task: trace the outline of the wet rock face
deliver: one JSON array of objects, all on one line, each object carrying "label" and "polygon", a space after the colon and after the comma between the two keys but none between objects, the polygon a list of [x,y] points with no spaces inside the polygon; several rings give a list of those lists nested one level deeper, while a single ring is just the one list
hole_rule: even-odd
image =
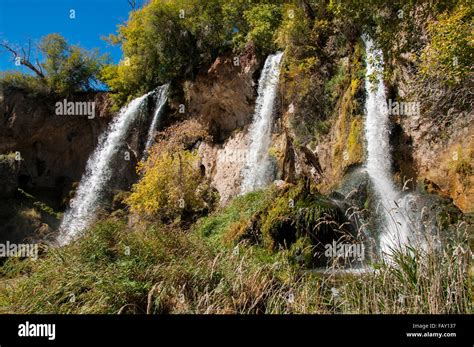
[{"label": "wet rock face", "polygon": [[400,65],[392,83],[394,94],[407,101],[417,101],[421,105],[419,114],[401,115],[394,118],[397,139],[393,142],[394,160],[394,167],[398,172],[401,179],[413,179],[413,183],[423,191],[450,198],[464,212],[474,212],[474,114],[471,107],[462,104],[462,99],[455,93],[462,94],[461,91],[445,89],[435,85],[428,87],[417,83],[415,75],[405,67]]},{"label": "wet rock face", "polygon": [[21,158],[21,164],[19,170],[20,184],[38,188],[58,188],[66,182],[79,181],[82,175],[88,158],[95,147],[99,136],[106,127],[111,116],[108,112],[109,102],[105,94],[86,94],[73,96],[67,101],[84,101],[95,102],[95,115],[94,119],[88,119],[87,115],[56,115],[55,103],[65,98],[54,99],[50,98],[29,98],[25,93],[17,92],[6,92],[0,100],[0,153],[20,152]]},{"label": "wet rock face", "polygon": [[200,73],[194,82],[186,82],[185,92],[189,107],[189,111],[192,116],[197,118],[208,127],[210,133],[213,137],[215,142],[223,142],[235,130],[243,127],[251,121],[253,113],[256,94],[256,73],[259,68],[260,63],[256,57],[253,48],[249,47],[245,53],[239,57],[227,56],[217,58],[205,75]]},{"label": "wet rock face", "polygon": [[[473,115],[462,114],[457,118],[452,120],[451,124],[440,127],[432,117],[426,117],[401,118],[400,123],[406,133],[413,139],[412,154],[418,178],[417,182],[419,186],[428,181],[433,183],[436,187],[435,192],[441,195],[450,197],[458,207],[465,212],[474,212],[474,177],[472,173],[474,165],[474,128]],[[429,186],[424,189],[430,190]]]},{"label": "wet rock face", "polygon": [[241,172],[246,162],[249,142],[247,131],[253,117],[257,92],[258,71],[261,63],[255,54],[254,48],[250,46],[241,56],[225,56],[217,58],[206,73],[201,73],[194,82],[187,81],[184,86],[186,99],[189,106],[189,113],[203,125],[212,137],[212,142],[202,142],[199,147],[200,164],[201,172],[208,178],[219,193],[221,199],[219,204],[224,205],[233,197],[240,194]]},{"label": "wet rock face", "polygon": [[239,194],[240,190],[240,185],[242,180],[241,171],[245,164],[247,156],[248,136],[244,132],[240,132],[230,138],[223,145],[216,145],[202,142],[199,148],[199,153],[201,160],[201,165],[206,176],[210,178],[212,185],[218,190],[220,197],[220,204],[224,205],[233,197]]}]

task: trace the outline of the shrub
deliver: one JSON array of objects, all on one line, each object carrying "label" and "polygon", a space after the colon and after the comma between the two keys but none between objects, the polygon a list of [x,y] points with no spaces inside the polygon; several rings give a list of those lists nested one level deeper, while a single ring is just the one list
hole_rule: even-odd
[{"label": "shrub", "polygon": [[246,38],[246,42],[254,42],[257,48],[266,53],[270,53],[276,49],[274,34],[280,23],[282,18],[281,7],[279,5],[263,3],[253,7],[243,13],[243,15],[250,28]]},{"label": "shrub", "polygon": [[0,72],[0,89],[5,90],[13,89],[22,90],[27,92],[29,96],[39,96],[47,94],[49,91],[48,87],[42,80],[30,75],[15,71]]},{"label": "shrub", "polygon": [[143,175],[140,181],[133,187],[132,194],[126,200],[129,205],[132,212],[138,214],[149,216],[154,216],[164,219],[172,219],[201,213],[205,210],[210,209],[208,202],[213,203],[208,198],[207,194],[210,188],[203,179],[197,166],[198,158],[197,154],[193,151],[182,150],[174,153],[164,152],[159,155],[155,155],[152,150],[151,156],[140,171]]},{"label": "shrub", "polygon": [[110,88],[117,93],[113,96],[119,105],[124,103],[134,96],[145,92],[172,80],[192,77],[195,71],[200,65],[209,63],[224,47],[225,38],[229,34],[224,24],[219,1],[215,0],[203,2],[195,0],[164,1],[156,0],[150,2],[142,8],[131,13],[128,22],[120,26],[117,35],[111,35],[109,39],[113,44],[121,44],[124,54],[124,58],[119,65],[108,65],[103,72],[103,77]]},{"label": "shrub", "polygon": [[460,5],[457,9],[452,12],[446,12],[440,15],[436,21],[432,21],[428,26],[428,30],[430,37],[430,44],[425,48],[421,57],[420,69],[423,74],[443,80],[446,84],[453,85],[459,83],[472,73],[472,62],[474,58],[474,32],[472,28],[473,14],[473,7]]},{"label": "shrub", "polygon": [[164,220],[172,220],[176,218],[188,218],[212,210],[217,200],[217,195],[208,182],[201,174],[199,166],[199,158],[193,146],[196,142],[207,137],[207,134],[196,121],[187,121],[175,127],[171,127],[161,134],[162,138],[150,149],[148,158],[140,163],[137,170],[141,177],[140,181],[134,185],[130,196],[125,199],[132,212],[143,216],[154,217]]}]

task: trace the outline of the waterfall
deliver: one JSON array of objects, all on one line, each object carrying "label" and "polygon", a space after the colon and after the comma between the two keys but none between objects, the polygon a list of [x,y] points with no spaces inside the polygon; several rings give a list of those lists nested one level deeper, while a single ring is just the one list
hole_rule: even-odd
[{"label": "waterfall", "polygon": [[169,84],[166,84],[156,89],[156,96],[157,100],[155,109],[152,121],[149,130],[144,152],[145,156],[147,151],[153,143],[155,138],[156,130],[160,122],[164,107],[167,100],[168,92],[169,88]]},{"label": "waterfall", "polygon": [[105,133],[100,136],[98,144],[94,152],[89,158],[86,166],[86,170],[81,180],[75,196],[65,214],[59,229],[60,231],[57,241],[61,245],[67,244],[70,241],[80,232],[89,226],[93,220],[101,198],[107,184],[111,178],[113,173],[112,162],[126,137],[130,128],[134,122],[139,116],[147,98],[152,92],[149,93],[135,99],[121,109],[119,113],[111,123]]},{"label": "waterfall", "polygon": [[271,139],[271,132],[273,121],[274,105],[280,73],[280,63],[283,53],[280,52],[276,54],[268,56],[265,62],[264,67],[259,80],[258,95],[252,123],[249,130],[250,145],[246,164],[243,170],[243,179],[241,187],[241,193],[249,192],[266,185],[272,181],[273,175],[272,164],[268,152]]},{"label": "waterfall", "polygon": [[[366,72],[365,85],[367,96],[365,108],[366,115],[365,130],[367,145],[367,158],[366,169],[380,202],[379,210],[382,221],[382,231],[380,235],[380,249],[383,254],[392,254],[391,249],[404,245],[408,242],[408,225],[402,209],[397,203],[401,195],[392,182],[391,161],[391,156],[389,140],[389,113],[384,84],[378,67],[383,67],[383,56],[381,51],[375,48],[370,38],[364,38],[366,49]],[[377,81],[373,82],[374,75],[377,75]]]}]

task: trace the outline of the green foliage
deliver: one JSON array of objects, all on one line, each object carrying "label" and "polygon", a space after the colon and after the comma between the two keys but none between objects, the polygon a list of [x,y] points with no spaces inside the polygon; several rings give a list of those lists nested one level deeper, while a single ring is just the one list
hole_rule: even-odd
[{"label": "green foliage", "polygon": [[217,56],[234,49],[238,51],[244,49],[247,43],[253,42],[265,55],[276,48],[273,42],[273,33],[277,28],[281,18],[280,4],[265,1],[215,0],[202,1],[196,0],[181,0],[173,1],[153,0],[142,8],[131,13],[128,22],[119,26],[117,35],[109,36],[110,43],[121,44],[124,55],[123,60],[117,65],[109,65],[104,68],[102,77],[115,93],[112,97],[120,106],[135,96],[174,80],[192,79],[199,69],[212,63]]},{"label": "green foliage", "polygon": [[[242,244],[232,248],[219,246],[202,239],[202,233],[188,233],[157,224],[147,224],[137,230],[128,229],[125,222],[108,220],[100,222],[87,231],[82,238],[65,247],[47,249],[38,260],[11,258],[0,266],[0,313],[113,313],[243,313],[467,313],[471,312],[469,283],[470,253],[465,247],[467,237],[462,226],[451,233],[442,250],[426,249],[394,250],[393,262],[373,264],[375,270],[354,274],[335,271],[327,276],[298,271],[300,265],[310,264],[314,246],[308,236],[299,237],[289,250],[271,254],[258,247]],[[244,211],[258,210],[265,199],[261,193],[239,198],[233,209]],[[221,219],[223,226],[227,219],[238,220],[229,211],[223,210],[228,217]],[[287,299],[290,292],[295,299],[290,303]],[[337,290],[337,298],[329,289]],[[215,215],[207,221],[220,219]],[[246,209],[246,203],[250,203],[253,207]],[[210,232],[221,232],[212,227]]]},{"label": "green foliage", "polygon": [[122,104],[134,96],[143,93],[169,81],[193,76],[195,69],[201,65],[208,63],[221,52],[227,33],[223,24],[221,10],[216,0],[203,2],[195,0],[190,1],[186,0],[168,1],[154,0],[139,10],[132,12],[127,23],[118,27],[118,35],[110,38],[113,43],[121,43],[125,59],[117,66],[111,65],[104,69],[103,77],[111,89],[118,93],[114,97],[118,103]]},{"label": "green foliage", "polygon": [[312,268],[314,261],[315,247],[310,237],[306,236],[298,238],[295,243],[292,244],[289,251],[289,260],[296,266],[301,266],[304,268]]},{"label": "green foliage", "polygon": [[195,152],[184,150],[171,153],[166,151],[158,154],[152,150],[149,158],[143,165],[140,171],[143,175],[139,182],[133,186],[132,193],[126,200],[132,212],[141,215],[157,217],[164,219],[173,219],[200,213],[211,208],[215,198],[209,196],[210,187],[203,179],[197,166],[198,157]]},{"label": "green foliage", "polygon": [[349,77],[349,65],[347,59],[341,61],[338,65],[337,71],[332,77],[325,85],[325,92],[328,96],[331,103],[335,103],[335,102],[340,96],[344,91]]},{"label": "green foliage", "polygon": [[333,232],[331,223],[342,224],[342,216],[337,207],[327,199],[320,195],[307,192],[302,184],[280,189],[272,187],[238,197],[223,209],[206,218],[201,219],[196,226],[196,233],[210,239],[215,243],[235,244],[245,240],[252,244],[257,244],[274,251],[283,248],[288,248],[299,239],[306,237],[312,242],[316,242],[317,238],[324,234]]},{"label": "green foliage", "polygon": [[34,76],[16,71],[8,71],[4,72],[0,72],[0,89],[5,90],[13,89],[26,91],[29,96],[39,96],[47,94],[49,90],[48,86],[40,79]]},{"label": "green foliage", "polygon": [[160,134],[161,138],[149,151],[147,159],[138,164],[137,171],[141,178],[139,182],[133,186],[132,193],[124,200],[130,207],[132,212],[142,216],[155,217],[166,220],[173,220],[177,218],[190,217],[212,210],[218,199],[218,195],[201,173],[198,161],[199,157],[193,148],[198,141],[204,141],[208,139],[208,134],[196,120],[189,120],[168,128]]},{"label": "green foliage", "polygon": [[363,145],[364,137],[362,132],[363,130],[363,125],[361,117],[354,117],[351,122],[349,133],[347,140],[347,152],[348,156],[347,161],[348,161],[347,165],[358,163],[362,162],[363,152]]},{"label": "green foliage", "polygon": [[274,34],[282,19],[281,7],[279,5],[263,3],[265,4],[260,4],[244,12],[243,15],[248,24],[250,29],[247,35],[247,42],[253,42],[264,52],[270,52],[275,50],[274,38]]},{"label": "green foliage", "polygon": [[94,90],[97,86],[99,82],[99,75],[103,65],[107,62],[108,56],[100,56],[97,50],[88,51],[74,45],[69,45],[64,37],[59,34],[50,34],[42,38],[38,48],[40,54],[44,60],[37,65],[45,77],[27,75],[16,72],[9,72],[5,73],[0,76],[0,84],[5,88],[17,88],[32,92],[33,94],[54,93],[61,95],[67,95],[74,92],[83,91]]},{"label": "green foliage", "polygon": [[273,194],[271,190],[260,190],[237,197],[231,201],[229,205],[209,216],[201,219],[195,227],[197,233],[205,237],[208,237],[219,240],[227,231],[235,227],[242,220],[247,221],[253,217],[256,214],[264,210],[264,209],[272,198]]},{"label": "green foliage", "polygon": [[428,30],[430,37],[430,44],[425,48],[421,57],[420,69],[423,74],[443,80],[446,84],[453,85],[459,83],[472,73],[472,62],[474,58],[474,43],[473,16],[474,10],[472,6],[465,6],[461,5],[451,13],[446,12],[438,16],[437,20],[431,22],[428,26]]},{"label": "green foliage", "polygon": [[91,51],[87,51],[77,46],[69,46],[64,38],[58,34],[50,34],[43,38],[39,46],[40,50],[45,57],[44,62],[41,64],[44,69],[48,86],[53,91],[59,94],[67,94],[78,91],[82,91],[93,90],[99,81],[98,76],[102,66],[107,60],[107,56],[100,56],[97,50]]},{"label": "green foliage", "polygon": [[326,198],[321,195],[309,193],[302,184],[289,188],[289,189],[273,199],[267,208],[263,217],[261,228],[261,232],[263,235],[264,244],[271,249],[276,249],[280,247],[288,247],[301,237],[309,237],[312,241],[316,241],[321,235],[332,232],[331,222],[335,223],[335,229],[339,228],[342,223],[341,215],[337,207]]}]

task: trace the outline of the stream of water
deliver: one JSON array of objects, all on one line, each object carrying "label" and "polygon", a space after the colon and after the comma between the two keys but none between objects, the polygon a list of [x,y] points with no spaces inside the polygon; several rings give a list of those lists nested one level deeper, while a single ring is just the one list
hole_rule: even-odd
[{"label": "stream of water", "polygon": [[274,178],[274,173],[272,169],[272,163],[268,152],[271,140],[271,134],[274,116],[274,108],[280,72],[280,64],[283,53],[280,52],[273,55],[268,56],[266,60],[259,80],[258,93],[255,110],[252,123],[249,130],[250,144],[246,164],[243,170],[243,180],[241,186],[241,193],[243,194],[268,185]]},{"label": "stream of water", "polygon": [[383,56],[381,51],[375,48],[370,38],[365,38],[366,52],[366,72],[365,85],[367,96],[365,108],[366,109],[365,133],[367,144],[367,156],[366,169],[380,202],[377,211],[382,220],[382,229],[380,234],[379,245],[382,254],[391,254],[393,248],[398,248],[408,242],[408,225],[402,209],[397,203],[401,194],[396,188],[392,180],[392,173],[391,150],[389,141],[390,129],[389,113],[382,73],[383,69]]},{"label": "stream of water", "polygon": [[65,213],[59,231],[59,235],[56,241],[61,245],[66,244],[76,237],[78,233],[88,227],[94,219],[104,191],[113,174],[112,162],[117,154],[131,127],[140,114],[147,98],[152,92],[137,98],[121,109],[119,113],[110,123],[107,130],[100,137],[96,148],[88,160],[85,171],[80,182],[74,198],[71,201],[69,209]]}]

